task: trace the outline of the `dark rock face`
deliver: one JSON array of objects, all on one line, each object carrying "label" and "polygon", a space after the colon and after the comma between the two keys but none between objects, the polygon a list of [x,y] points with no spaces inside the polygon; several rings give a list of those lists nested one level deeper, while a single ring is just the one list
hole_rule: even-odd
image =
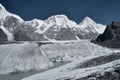
[{"label": "dark rock face", "polygon": [[20,31],[18,31],[18,32],[14,34],[14,39],[17,41],[31,41],[31,39],[23,33]]},{"label": "dark rock face", "polygon": [[0,31],[0,42],[7,41],[7,36],[6,35],[2,30],[1,28]]},{"label": "dark rock face", "polygon": [[79,79],[76,80],[120,80],[120,67],[116,67],[115,69],[114,67],[114,71],[107,71],[103,74],[98,73],[94,73],[86,77]]},{"label": "dark rock face", "polygon": [[[111,67],[110,66],[111,70],[108,70],[108,68],[104,68],[104,69],[105,70],[101,71],[94,72],[87,76],[77,79],[75,80],[120,80],[120,65],[118,64],[116,65],[115,65]],[[83,64],[77,65],[79,66],[75,68],[86,68],[93,67],[101,65],[104,65],[110,62],[115,61],[120,59],[120,53],[112,53],[114,54],[103,56],[99,56],[101,57],[94,58],[88,61],[81,63]]]},{"label": "dark rock face", "polygon": [[120,48],[120,22],[112,22],[110,26],[109,24],[102,35],[101,33],[96,40],[93,40],[93,42],[97,43],[104,46],[115,48]]},{"label": "dark rock face", "polygon": [[[76,34],[75,31],[68,27],[64,28],[62,28],[58,27],[60,26],[54,25],[54,27],[50,27],[44,34],[50,39],[61,40],[76,40],[76,36],[75,38]],[[61,27],[62,27],[62,26],[61,25]]]},{"label": "dark rock face", "polygon": [[0,10],[2,10],[2,7],[0,7]]},{"label": "dark rock face", "polygon": [[34,28],[30,25],[25,23],[24,21],[22,24],[17,25],[14,31],[14,39],[17,41],[45,41],[43,40],[47,41],[47,40],[43,35],[43,34],[36,33]]},{"label": "dark rock face", "polygon": [[13,33],[13,32],[15,28],[17,24],[18,26],[19,20],[18,19],[12,16],[7,16],[4,23],[3,24],[3,25],[6,29],[12,33]]},{"label": "dark rock face", "polygon": [[34,30],[31,26],[24,23],[18,25],[17,26],[14,33],[14,37],[16,41],[29,41],[33,40],[33,36]]},{"label": "dark rock face", "polygon": [[89,67],[98,66],[106,63],[111,62],[115,60],[119,60],[120,58],[120,53],[115,53],[117,54],[113,54],[106,56],[102,56],[95,58],[92,59],[84,63],[77,68],[85,68]]},{"label": "dark rock face", "polygon": [[72,32],[70,28],[64,28],[60,29],[60,30],[57,35],[56,38],[56,40],[76,40],[75,33],[73,30]]}]

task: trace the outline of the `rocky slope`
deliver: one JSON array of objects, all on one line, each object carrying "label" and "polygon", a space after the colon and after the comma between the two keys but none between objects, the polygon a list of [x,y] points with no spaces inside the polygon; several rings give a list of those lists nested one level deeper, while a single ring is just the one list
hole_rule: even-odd
[{"label": "rocky slope", "polygon": [[95,40],[92,41],[99,44],[100,44],[104,46],[115,48],[120,48],[120,40],[119,42],[120,38],[120,22],[115,22],[115,21],[110,24],[112,25],[108,25],[105,30],[103,34],[99,35],[97,39]]}]

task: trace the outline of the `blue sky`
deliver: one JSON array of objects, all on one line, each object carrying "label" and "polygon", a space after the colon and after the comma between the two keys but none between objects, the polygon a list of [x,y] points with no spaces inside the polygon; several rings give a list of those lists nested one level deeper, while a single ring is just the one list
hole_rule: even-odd
[{"label": "blue sky", "polygon": [[64,14],[70,18],[68,19],[71,19],[78,23],[86,16],[88,16],[94,20],[95,21],[99,23],[106,24],[110,24],[112,20],[113,21],[120,21],[120,0],[0,0],[0,3],[4,6],[5,6],[8,11],[12,13],[16,14],[23,18],[25,20],[30,20],[35,18],[42,19],[46,19],[51,16],[53,15],[60,14]]}]

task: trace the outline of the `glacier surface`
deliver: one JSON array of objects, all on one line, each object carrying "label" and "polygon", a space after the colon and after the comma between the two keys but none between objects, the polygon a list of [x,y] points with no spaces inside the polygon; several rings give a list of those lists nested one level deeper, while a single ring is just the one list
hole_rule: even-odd
[{"label": "glacier surface", "polygon": [[48,66],[52,66],[52,62],[50,61],[49,60],[39,49],[39,48],[38,44],[34,43],[30,43],[26,42],[25,43],[17,44],[10,44],[0,45],[0,74],[4,74],[16,72],[22,71],[33,70],[38,70],[47,68]]},{"label": "glacier surface", "polygon": [[92,73],[96,72],[100,72],[104,71],[109,70],[114,66],[118,64],[119,64],[119,60],[114,60],[116,61],[109,62],[106,64],[104,64],[92,67],[82,68],[75,68],[81,65],[85,62],[95,58],[97,58],[101,56],[108,56],[114,53],[120,52],[120,50],[112,49],[110,49],[103,47],[100,46],[92,43],[87,40],[82,40],[84,41],[70,42],[58,42],[57,44],[57,42],[53,44],[48,44],[40,46],[40,47],[42,51],[43,52],[51,59],[49,60],[53,59],[57,61],[71,61],[70,63],[57,68],[53,69],[40,73],[33,75],[23,79],[21,80],[58,80],[71,79],[73,80],[78,79],[82,77],[84,77],[91,74]]}]

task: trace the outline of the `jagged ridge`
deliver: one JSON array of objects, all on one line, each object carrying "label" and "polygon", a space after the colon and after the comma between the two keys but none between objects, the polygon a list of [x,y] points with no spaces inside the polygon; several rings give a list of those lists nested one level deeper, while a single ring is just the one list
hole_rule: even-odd
[{"label": "jagged ridge", "polygon": [[100,24],[95,23],[93,20],[88,17],[85,18],[79,25],[64,15],[56,15],[52,16],[45,20],[34,19],[30,21],[25,21],[18,16],[14,14],[10,13],[0,4],[0,27],[2,32],[0,33],[5,33],[7,35],[7,39],[5,40],[11,41],[15,40],[26,41],[35,40],[39,41],[50,40],[70,40],[87,39],[91,39],[95,38],[100,34],[104,32],[105,26]]}]

